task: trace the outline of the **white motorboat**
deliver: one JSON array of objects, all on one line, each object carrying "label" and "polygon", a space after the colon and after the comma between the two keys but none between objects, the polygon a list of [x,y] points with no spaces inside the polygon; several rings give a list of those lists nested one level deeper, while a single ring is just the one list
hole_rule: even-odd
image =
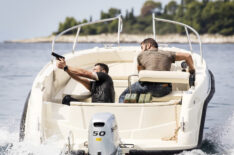
[{"label": "white motorboat", "polygon": [[[214,78],[206,63],[202,55],[202,44],[199,35],[194,29],[189,26],[179,22],[156,18],[153,16],[153,33],[156,40],[155,26],[155,22],[166,22],[184,27],[188,38],[189,50],[173,47],[158,47],[161,50],[190,53],[193,59],[196,71],[195,78],[190,75],[186,67],[181,67],[183,61],[179,61],[173,64],[170,71],[143,71],[137,72],[137,67],[136,58],[141,50],[140,45],[135,47],[123,46],[119,43],[119,38],[122,25],[120,16],[113,18],[96,21],[75,26],[59,34],[52,42],[52,51],[53,53],[57,38],[69,31],[77,29],[77,34],[71,52],[64,55],[66,59],[67,64],[73,66],[78,66],[87,70],[91,70],[94,64],[100,62],[107,63],[110,69],[109,74],[113,79],[116,96],[115,103],[92,103],[90,97],[90,92],[84,87],[73,79],[69,77],[67,73],[57,68],[55,59],[52,59],[38,74],[35,79],[30,93],[26,101],[21,121],[20,132],[20,140],[29,141],[32,143],[39,144],[44,142],[51,137],[55,137],[62,153],[102,155],[119,154],[149,154],[177,152],[199,148],[202,141],[205,118],[207,106],[215,91],[214,82]],[[80,30],[83,26],[103,22],[111,21],[112,20],[118,20],[118,47],[112,47],[95,48],[78,51],[74,51],[77,42]],[[153,97],[152,100],[141,103],[118,103],[118,98],[122,91],[127,88],[129,83],[137,80],[141,81],[156,82],[166,82],[172,84],[172,92],[164,97]],[[197,37],[200,49],[200,53],[195,53],[192,48],[188,30],[194,32]],[[71,102],[70,106],[62,104],[62,100],[65,95],[71,95],[80,99],[76,102]]]}]

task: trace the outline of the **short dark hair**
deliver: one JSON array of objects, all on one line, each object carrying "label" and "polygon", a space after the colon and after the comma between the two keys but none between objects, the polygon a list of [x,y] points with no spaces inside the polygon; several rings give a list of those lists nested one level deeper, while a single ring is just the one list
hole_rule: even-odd
[{"label": "short dark hair", "polygon": [[144,39],[141,43],[142,44],[149,44],[156,48],[158,48],[158,44],[157,43],[154,39],[150,38],[146,38],[148,39]]},{"label": "short dark hair", "polygon": [[107,73],[109,72],[109,68],[106,64],[102,63],[97,63],[93,66],[100,66],[101,68],[101,69],[105,70],[106,74]]}]

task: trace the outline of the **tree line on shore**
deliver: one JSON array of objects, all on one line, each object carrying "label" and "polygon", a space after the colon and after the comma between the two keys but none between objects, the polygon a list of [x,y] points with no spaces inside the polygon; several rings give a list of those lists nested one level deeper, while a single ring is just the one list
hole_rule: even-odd
[{"label": "tree line on shore", "polygon": [[[181,0],[180,4],[173,0],[171,1],[163,7],[161,3],[153,0],[146,0],[141,9],[141,12],[139,16],[135,16],[133,7],[129,12],[127,9],[125,15],[122,14],[123,24],[123,33],[134,34],[141,34],[152,33],[152,13],[154,13],[156,17],[168,19],[178,21],[189,25],[195,29],[201,34],[209,34],[234,35],[234,0],[218,0],[214,1],[208,0],[204,0],[200,1],[196,0]],[[86,26],[81,28],[80,35],[91,35],[103,33],[113,33],[117,32],[118,26],[118,22],[119,21],[115,20],[110,22]],[[160,23],[156,23],[157,34],[164,34],[175,33],[184,34],[185,32],[183,27],[177,26],[171,24],[159,22]],[[67,17],[64,22],[59,23],[59,27],[57,32],[54,32],[55,35],[73,26],[91,21],[93,20],[91,16],[89,20],[85,19],[82,21],[78,21],[73,17]],[[116,8],[111,8],[106,12],[101,11],[100,18],[102,19],[114,17],[121,14],[121,10]],[[77,31],[71,31],[65,34],[75,34]]]}]

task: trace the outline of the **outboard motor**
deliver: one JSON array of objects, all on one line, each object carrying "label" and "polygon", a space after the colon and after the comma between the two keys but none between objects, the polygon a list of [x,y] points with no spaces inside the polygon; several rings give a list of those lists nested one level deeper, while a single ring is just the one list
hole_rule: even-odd
[{"label": "outboard motor", "polygon": [[118,152],[117,151],[119,144],[119,138],[118,133],[116,120],[114,115],[110,113],[96,113],[98,114],[94,114],[90,122],[89,127],[88,147],[88,150],[90,155],[114,155]]}]

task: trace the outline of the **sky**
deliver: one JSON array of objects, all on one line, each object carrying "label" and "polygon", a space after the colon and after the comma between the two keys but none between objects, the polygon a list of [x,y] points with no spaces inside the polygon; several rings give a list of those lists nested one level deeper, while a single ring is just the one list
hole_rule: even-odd
[{"label": "sky", "polygon": [[[140,13],[141,8],[146,0],[0,0],[0,42],[8,40],[28,39],[30,38],[48,36],[54,32],[58,29],[59,22],[64,22],[66,17],[73,17],[77,20],[80,21],[84,19],[88,19],[92,16],[93,20],[97,20],[100,19],[100,12],[102,11],[107,12],[110,7],[121,9],[122,14],[125,16],[126,10],[131,10],[131,8],[134,8],[134,13],[137,17]],[[156,0],[162,2],[163,6],[171,0]]]}]

